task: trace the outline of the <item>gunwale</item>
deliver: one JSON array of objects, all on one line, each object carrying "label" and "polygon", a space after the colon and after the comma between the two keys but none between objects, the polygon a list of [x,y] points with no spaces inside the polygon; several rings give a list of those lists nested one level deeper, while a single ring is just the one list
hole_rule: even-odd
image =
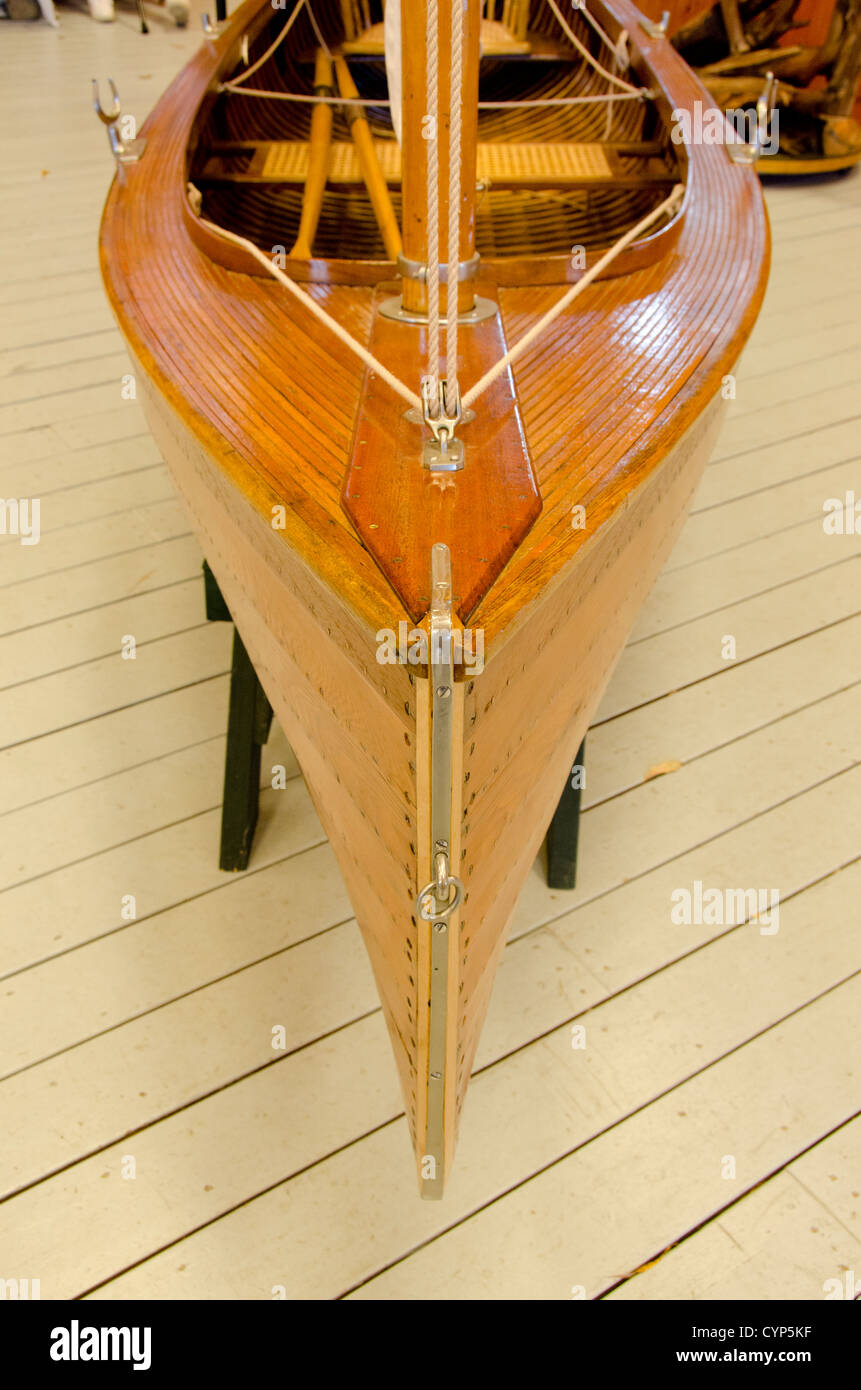
[{"label": "gunwale", "polygon": [[[161,100],[141,130],[149,143],[147,154],[112,184],[103,215],[100,252],[103,276],[116,317],[136,357],[156,388],[244,496],[268,519],[277,504],[287,507],[282,539],[373,641],[373,633],[404,618],[403,608],[354,533],[340,506],[340,492],[365,370],[277,286],[213,263],[190,238],[185,190],[186,155],[192,124],[223,58],[267,0],[246,0],[216,44],[204,46]],[[470,618],[484,629],[487,658],[527,619],[530,606],[573,564],[690,426],[732,367],[758,311],[768,270],[768,228],[755,172],[731,163],[724,146],[689,147],[683,222],[674,248],[653,264],[595,283],[514,372],[518,400],[544,506],[532,530]],[[629,0],[594,7],[607,26],[628,28],[640,62],[655,75],[664,111],[706,98],[704,88],[666,41],[647,37]],[[373,288],[315,283],[308,290],[359,337],[369,332]],[[498,288],[502,322],[509,342],[558,297],[559,289],[528,285]],[[567,520],[575,502],[589,508],[586,531],[573,530]],[[195,332],[188,332],[188,303],[195,305]]]}]

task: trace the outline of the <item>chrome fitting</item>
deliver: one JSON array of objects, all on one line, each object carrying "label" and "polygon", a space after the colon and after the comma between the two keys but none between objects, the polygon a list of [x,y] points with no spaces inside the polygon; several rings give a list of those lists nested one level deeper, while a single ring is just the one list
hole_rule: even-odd
[{"label": "chrome fitting", "polygon": [[145,150],[146,141],[143,137],[123,141],[117,128],[117,123],[121,115],[121,106],[116,86],[112,78],[108,80],[112,96],[112,110],[107,112],[102,108],[98,79],[93,78],[92,82],[93,106],[98,119],[106,126],[110,148],[118,165],[124,165],[137,162]]},{"label": "chrome fitting", "polygon": [[665,37],[668,31],[670,19],[670,15],[668,11],[663,11],[661,17],[660,21],[656,22],[644,17],[640,19],[641,26],[649,36],[654,39]]},{"label": "chrome fitting", "polygon": [[423,466],[433,473],[448,473],[461,470],[464,465],[464,447],[462,442],[454,438],[455,430],[463,415],[459,388],[455,383],[453,391],[445,380],[438,380],[436,394],[434,394],[430,376],[422,379],[421,389],[424,422],[431,429],[433,438],[425,442],[423,452]]},{"label": "chrome fitting", "polygon": [[[426,284],[428,271],[427,264],[411,260],[399,254],[397,258],[397,272],[402,278],[415,280]],[[458,262],[457,281],[463,281],[474,279],[477,275],[480,262],[480,257],[477,253],[467,261]],[[441,283],[448,283],[448,266],[445,262],[439,265],[439,278]]]}]

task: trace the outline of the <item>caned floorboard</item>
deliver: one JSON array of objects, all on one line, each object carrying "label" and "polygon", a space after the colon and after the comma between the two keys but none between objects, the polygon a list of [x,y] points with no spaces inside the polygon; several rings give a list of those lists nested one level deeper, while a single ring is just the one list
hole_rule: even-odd
[{"label": "caned floorboard", "polygon": [[[735,398],[688,523],[619,663],[589,738],[578,891],[552,892],[538,861],[520,898],[481,1043],[451,1189],[442,1206],[420,1204],[384,1025],[350,905],[289,747],[276,727],[263,756],[260,822],[247,875],[221,875],[217,859],[230,626],[204,624],[199,552],[136,402],[122,396],[128,364],[99,283],[95,235],[111,171],[107,143],[86,102],[96,33],[100,67],[139,121],[199,39],[155,23],[145,54],[133,25],[94,28],[84,13],[63,11],[62,41],[46,27],[4,24],[0,118],[21,129],[4,172],[4,281],[0,289],[0,494],[42,499],[39,545],[0,537],[0,1099],[12,1144],[0,1156],[0,1275],[41,1277],[43,1297],[270,1297],[279,1284],[294,1298],[624,1298],[816,1298],[858,1258],[858,1127],[850,1045],[857,1030],[861,679],[861,541],[823,532],[823,503],[859,487],[861,177],[767,189],[775,258],[764,311],[736,373]],[[698,881],[717,889],[779,888],[779,931],[764,922],[673,924],[671,894]],[[136,1159],[135,1181],[119,1177],[126,1156]],[[138,644],[134,661],[120,656],[125,635]]]}]

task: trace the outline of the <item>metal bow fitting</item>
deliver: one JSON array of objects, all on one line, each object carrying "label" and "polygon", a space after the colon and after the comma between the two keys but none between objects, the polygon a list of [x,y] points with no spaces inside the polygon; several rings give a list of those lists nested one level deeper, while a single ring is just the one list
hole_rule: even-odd
[{"label": "metal bow fitting", "polygon": [[[449,920],[464,898],[464,884],[449,871],[453,816],[452,795],[454,728],[454,667],[452,641],[452,581],[450,549],[445,543],[436,543],[431,551],[428,678],[430,686],[431,714],[429,847],[431,852],[433,879],[419,892],[415,903],[417,924],[431,924],[425,943],[429,955],[427,1041],[427,1102],[421,1193],[424,1198],[439,1198],[442,1194],[445,1165],[445,1114],[448,1055],[449,973],[457,944],[449,930]],[[432,1160],[425,1174],[424,1159]],[[451,1008],[457,1008],[457,996],[453,997]]]},{"label": "metal bow fitting", "polygon": [[455,912],[462,902],[465,890],[462,881],[456,876],[449,874],[448,846],[438,849],[435,858],[435,879],[423,888],[416,898],[417,913],[422,920],[430,922],[445,922]]},{"label": "metal bow fitting", "polygon": [[423,466],[433,472],[452,472],[462,470],[464,463],[464,444],[455,438],[455,430],[463,415],[459,388],[456,383],[452,389],[444,379],[437,382],[437,393],[433,393],[431,377],[424,377],[421,388],[424,422],[431,430],[433,438],[425,442],[423,454]]},{"label": "metal bow fitting", "polygon": [[669,27],[670,17],[669,11],[663,11],[661,15],[661,19],[657,22],[645,17],[640,19],[641,26],[651,38],[656,39],[666,36]]},{"label": "metal bow fitting", "polygon": [[454,681],[452,641],[451,557],[448,545],[439,543],[432,546],[429,673],[432,708],[431,771],[431,819],[433,878],[416,896],[416,913],[422,920],[435,923],[435,932],[445,932],[445,924],[461,903],[464,895],[464,886],[461,880],[450,873],[450,845],[452,810],[451,788],[453,745],[453,715]]},{"label": "metal bow fitting", "polygon": [[117,123],[121,115],[121,105],[116,86],[112,78],[108,79],[112,100],[112,111],[107,111],[102,107],[98,79],[94,78],[92,82],[92,97],[94,110],[100,122],[106,125],[109,145],[118,165],[124,165],[138,162],[145,149],[147,140],[140,138],[123,141],[117,127]]},{"label": "metal bow fitting", "polygon": [[98,79],[94,78],[92,82],[93,104],[97,117],[109,128],[119,117],[121,113],[121,105],[116,86],[112,78],[108,80],[112,95],[113,111],[109,113],[102,108]]}]

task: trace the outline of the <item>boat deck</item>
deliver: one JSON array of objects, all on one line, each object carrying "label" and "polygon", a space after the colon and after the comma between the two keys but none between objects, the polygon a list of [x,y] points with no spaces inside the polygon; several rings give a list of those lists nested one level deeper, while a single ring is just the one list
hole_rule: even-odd
[{"label": "boat deck", "polygon": [[[216,866],[231,631],[204,621],[200,554],[137,404],[121,397],[126,360],[99,278],[96,229],[112,163],[87,99],[90,76],[115,76],[125,110],[143,114],[199,43],[199,20],[184,34],[153,10],[150,39],[140,38],[131,8],[111,27],[64,8],[60,35],[41,25],[4,25],[0,66],[3,127],[17,131],[7,168],[0,350],[0,495],[41,498],[41,543],[0,540],[0,1108],[9,1137],[0,1157],[0,1277],[40,1278],[42,1297],[267,1298],[281,1285],[289,1298],[568,1299],[581,1288],[589,1298],[821,1298],[823,1281],[861,1267],[857,1053],[861,790],[861,537],[824,534],[822,502],[860,488],[861,176],[767,188],[775,251],[766,304],[740,368],[737,398],[678,545],[640,619],[590,734],[577,893],[551,893],[537,864],[519,904],[512,941],[502,960],[445,1201],[417,1200],[397,1080],[371,974],[340,878],[289,750],[277,728],[262,759],[267,780],[250,871],[229,879]],[[669,895],[699,880],[709,887],[780,889],[780,928],[672,925]],[[287,768],[284,790],[268,787],[273,764]],[[679,770],[645,781],[648,770],[671,760]],[[119,656],[124,635],[136,637],[136,659]],[[132,894],[138,919],[123,921],[123,896]],[[273,1052],[272,1030],[282,1025],[286,1047]]]}]

